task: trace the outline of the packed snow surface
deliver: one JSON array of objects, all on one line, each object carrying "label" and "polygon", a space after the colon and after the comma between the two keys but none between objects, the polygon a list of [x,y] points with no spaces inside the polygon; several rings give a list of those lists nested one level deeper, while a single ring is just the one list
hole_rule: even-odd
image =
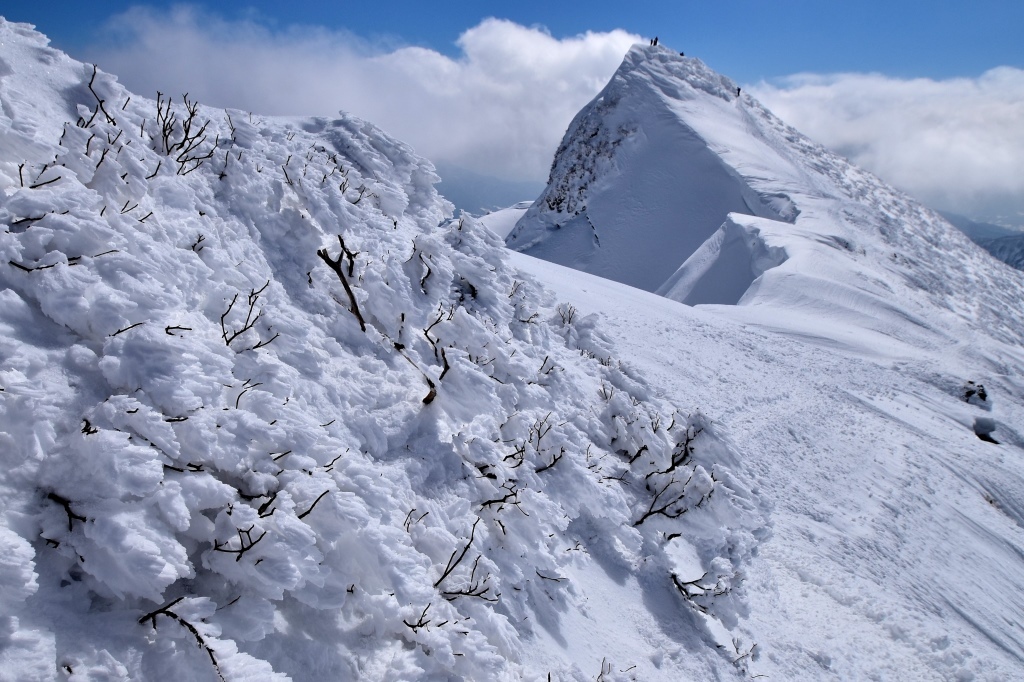
[{"label": "packed snow surface", "polygon": [[744,572],[770,529],[766,502],[750,490],[741,456],[698,409],[653,396],[593,323],[511,266],[500,239],[472,219],[452,220],[431,166],[372,125],[354,118],[266,119],[246,112],[213,110],[178,96],[130,94],[111,76],[53,50],[29,26],[0,21],[0,533],[0,680],[535,679],[707,679],[733,670],[733,654],[715,645],[748,612]]},{"label": "packed snow surface", "polygon": [[[1023,354],[976,334],[959,345],[927,350],[906,347],[900,356],[873,337],[862,338],[857,353],[794,333],[734,322],[712,307],[691,308],[659,296],[518,254],[514,261],[585,313],[594,313],[620,349],[663,396],[699,402],[752,466],[755,491],[772,501],[773,532],[746,571],[750,613],[722,644],[736,660],[752,649],[761,656],[745,667],[749,675],[786,680],[1015,680],[1024,677],[1024,437]],[[978,423],[994,421],[993,443],[978,438]],[[776,310],[772,321],[784,323],[785,312]],[[977,385],[984,386],[985,401],[978,398]]]},{"label": "packed snow surface", "polygon": [[[573,122],[554,161],[549,187],[509,234],[508,245],[553,263],[518,255],[514,260],[584,313],[595,313],[616,344],[666,397],[700,403],[755,470],[756,492],[773,502],[773,533],[745,574],[752,605],[727,647],[750,674],[776,679],[1024,679],[1024,449],[1024,319],[1024,276],[995,261],[935,213],[802,136],[700,62],[663,48],[636,46],[602,93]],[[743,656],[754,642],[761,659]],[[678,264],[666,274],[669,252]]]}]

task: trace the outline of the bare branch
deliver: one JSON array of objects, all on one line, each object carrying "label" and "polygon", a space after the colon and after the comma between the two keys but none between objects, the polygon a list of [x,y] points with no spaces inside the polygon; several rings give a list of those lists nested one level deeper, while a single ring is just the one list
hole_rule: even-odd
[{"label": "bare branch", "polygon": [[88,84],[88,88],[95,98],[98,104],[98,109],[102,111],[108,123],[112,125],[116,125],[116,121],[109,115],[104,106],[104,100],[99,97],[93,87],[94,82],[97,74],[98,68],[94,63],[92,75]]},{"label": "bare branch", "polygon": [[[366,332],[366,325],[363,317],[359,309],[357,301],[342,267],[342,260],[345,255],[349,253],[345,247],[342,235],[338,235],[339,242],[341,246],[341,252],[337,259],[332,259],[329,254],[326,248],[317,250],[317,254],[331,269],[335,271],[341,281],[350,301],[350,311],[357,319],[359,323],[361,331]],[[350,274],[351,272],[351,258],[350,256]]]},{"label": "bare branch", "polygon": [[215,540],[213,550],[219,552],[232,554],[236,555],[235,561],[238,562],[246,552],[250,550],[266,536],[268,531],[264,530],[255,540],[252,538],[251,533],[255,526],[254,524],[247,529],[236,529],[239,541],[239,548],[227,548],[230,540],[223,543]]},{"label": "bare branch", "polygon": [[221,671],[212,647],[208,644],[196,628],[189,622],[174,612],[169,610],[174,606],[183,600],[186,597],[179,597],[162,607],[143,616],[138,620],[139,624],[145,624],[146,621],[150,621],[154,630],[157,630],[157,616],[162,615],[170,618],[186,629],[192,636],[200,647],[207,653],[218,677],[222,682],[226,681]]},{"label": "bare branch", "polygon": [[475,535],[475,530],[481,518],[477,517],[471,529],[471,535],[465,546],[460,550],[457,549],[453,551],[444,570],[438,580],[434,583],[433,587],[437,588],[455,569],[464,558],[473,542]]}]

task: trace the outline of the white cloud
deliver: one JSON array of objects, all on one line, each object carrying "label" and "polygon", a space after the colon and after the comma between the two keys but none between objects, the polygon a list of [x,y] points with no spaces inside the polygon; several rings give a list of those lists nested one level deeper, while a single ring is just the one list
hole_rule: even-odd
[{"label": "white cloud", "polygon": [[187,92],[205,104],[236,108],[272,115],[332,115],[342,109],[372,122],[415,147],[422,155],[510,179],[545,179],[556,146],[574,114],[604,86],[637,36],[618,30],[557,39],[541,28],[522,26],[509,21],[488,19],[464,32],[456,43],[461,53],[456,59],[422,47],[380,48],[347,33],[298,26],[274,32],[256,22],[228,22],[184,7],[166,13],[136,8],[113,19],[111,25],[113,40],[93,48],[88,56],[140,94]]},{"label": "white cloud", "polygon": [[1024,70],[1000,66],[977,77],[936,81],[927,79],[902,80],[875,74],[797,75],[773,84],[762,83],[748,88],[769,108],[799,130],[929,204],[974,216],[1003,216],[1007,221],[1024,223]]},{"label": "white cloud", "polygon": [[[605,85],[628,48],[641,37],[620,30],[556,39],[543,29],[490,18],[462,33],[456,58],[425,48],[367,41],[349,33],[314,27],[289,27],[273,31],[257,21],[228,21],[185,7],[165,12],[135,8],[111,20],[111,33],[87,55],[140,94],[187,92],[204,103],[275,115],[332,115],[343,109],[375,123],[429,157],[507,179],[545,179],[554,151],[572,116]],[[793,126],[932,205],[980,217],[1024,211],[1024,70],[1001,66],[974,79],[902,80],[874,74],[800,75],[747,88]]]}]

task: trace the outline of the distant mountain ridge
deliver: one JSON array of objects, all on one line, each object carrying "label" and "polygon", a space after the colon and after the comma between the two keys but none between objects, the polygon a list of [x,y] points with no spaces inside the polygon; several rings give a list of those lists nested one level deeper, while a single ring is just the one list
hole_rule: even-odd
[{"label": "distant mountain ridge", "polygon": [[998,259],[1019,270],[1024,270],[1024,234],[979,240],[976,242]]},{"label": "distant mountain ridge", "polygon": [[1024,232],[988,223],[981,223],[957,214],[940,211],[940,214],[956,227],[962,231],[976,243],[996,258],[1019,270],[1024,270]]},{"label": "distant mountain ridge", "polygon": [[1021,230],[1016,230],[996,224],[978,221],[956,213],[939,210],[938,213],[949,222],[963,232],[975,242],[1022,234]]}]

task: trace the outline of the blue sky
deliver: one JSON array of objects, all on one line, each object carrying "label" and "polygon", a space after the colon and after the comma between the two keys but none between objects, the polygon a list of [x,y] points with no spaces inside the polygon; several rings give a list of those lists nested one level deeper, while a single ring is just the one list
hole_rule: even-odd
[{"label": "blue sky", "polygon": [[[651,2],[562,2],[523,0],[512,3],[481,0],[446,2],[401,1],[393,2],[295,2],[256,0],[247,2],[187,3],[216,12],[227,19],[255,19],[272,28],[298,24],[348,31],[384,47],[402,44],[424,45],[452,57],[457,54],[456,41],[462,32],[489,16],[509,19],[525,26],[542,24],[556,37],[620,28],[643,36],[658,35],[663,42],[699,56],[715,68],[739,81],[750,82],[802,72],[877,71],[891,76],[940,78],[977,75],[993,66],[1024,66],[1024,3],[1019,0],[860,0],[852,3],[823,0],[733,0],[725,3],[702,0]],[[73,51],[95,40],[107,18],[132,6],[169,7],[174,3],[113,0],[97,3],[50,0],[46,2],[21,2],[2,11],[8,19],[33,22],[60,47]]]},{"label": "blue sky", "polygon": [[0,11],[8,20],[31,22],[74,58],[97,63],[139,94],[188,92],[204,103],[274,115],[329,115],[343,109],[376,123],[443,167],[456,167],[508,181],[542,183],[560,138],[573,115],[601,89],[632,42],[658,35],[662,43],[697,57],[738,82],[795,127],[931,205],[984,219],[1024,225],[1024,0],[858,0],[761,0],[645,2],[466,1],[448,2],[282,2],[258,1],[178,4],[111,1],[19,2]]}]

